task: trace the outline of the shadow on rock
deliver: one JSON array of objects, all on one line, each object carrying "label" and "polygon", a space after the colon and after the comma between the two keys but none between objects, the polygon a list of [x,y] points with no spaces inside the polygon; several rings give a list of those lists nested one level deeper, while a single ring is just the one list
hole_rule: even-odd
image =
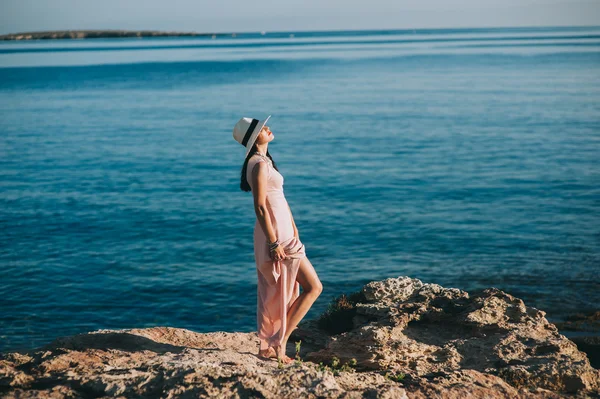
[{"label": "shadow on rock", "polygon": [[58,349],[63,349],[80,351],[84,351],[88,349],[109,350],[116,350],[130,352],[135,352],[148,350],[159,354],[163,354],[168,352],[177,353],[183,351],[187,347],[157,342],[151,339],[141,336],[125,332],[112,332],[108,333],[80,334],[74,336],[58,338],[48,344],[36,349],[36,351],[44,351]]}]

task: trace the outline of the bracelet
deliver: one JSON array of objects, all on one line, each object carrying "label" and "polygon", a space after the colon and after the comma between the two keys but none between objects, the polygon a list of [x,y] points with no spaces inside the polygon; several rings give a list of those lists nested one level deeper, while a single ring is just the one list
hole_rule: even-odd
[{"label": "bracelet", "polygon": [[272,251],[278,246],[280,245],[279,241],[277,240],[273,241],[275,242],[269,243],[269,250]]}]

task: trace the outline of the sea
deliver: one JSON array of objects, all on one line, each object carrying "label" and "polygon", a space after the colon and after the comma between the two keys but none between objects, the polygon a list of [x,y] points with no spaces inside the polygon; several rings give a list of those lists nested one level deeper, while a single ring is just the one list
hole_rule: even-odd
[{"label": "sea", "polygon": [[268,149],[284,179],[284,190],[306,252],[325,289],[305,318],[317,318],[336,296],[356,291],[370,281],[403,276],[472,292],[493,286],[524,300],[525,304],[545,311],[549,321],[559,322],[577,313],[600,310],[600,27],[504,28],[273,32],[241,33],[203,37],[16,41],[0,43],[0,352],[39,347],[59,337],[98,330],[167,326],[197,331],[256,331],[257,280],[253,249],[254,210],[252,194],[239,189],[245,149],[233,139],[232,129],[241,116],[263,119],[272,114],[269,124],[275,136]]}]

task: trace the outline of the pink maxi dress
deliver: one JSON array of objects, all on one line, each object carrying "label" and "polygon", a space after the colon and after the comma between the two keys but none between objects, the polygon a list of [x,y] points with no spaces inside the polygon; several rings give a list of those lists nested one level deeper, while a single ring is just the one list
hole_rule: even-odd
[{"label": "pink maxi dress", "polygon": [[254,227],[254,250],[257,272],[257,333],[260,340],[260,350],[280,346],[287,331],[286,319],[289,308],[300,293],[300,286],[296,279],[300,261],[306,255],[304,245],[295,237],[291,215],[283,190],[284,177],[272,166],[270,159],[256,153],[248,160],[246,177],[252,189],[252,171],[257,162],[265,162],[268,166],[268,180],[266,196],[269,215],[276,235],[286,254],[286,259],[275,261],[271,258],[268,247],[267,238],[257,218]]}]

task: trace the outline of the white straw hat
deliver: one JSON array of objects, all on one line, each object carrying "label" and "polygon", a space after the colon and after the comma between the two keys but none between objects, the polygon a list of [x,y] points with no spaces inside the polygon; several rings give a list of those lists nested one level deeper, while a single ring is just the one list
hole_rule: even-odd
[{"label": "white straw hat", "polygon": [[233,130],[233,136],[235,140],[246,147],[246,152],[244,158],[246,158],[251,149],[255,142],[258,135],[263,127],[272,115],[269,115],[265,120],[261,121],[260,120],[246,117],[241,118],[236,124]]}]

